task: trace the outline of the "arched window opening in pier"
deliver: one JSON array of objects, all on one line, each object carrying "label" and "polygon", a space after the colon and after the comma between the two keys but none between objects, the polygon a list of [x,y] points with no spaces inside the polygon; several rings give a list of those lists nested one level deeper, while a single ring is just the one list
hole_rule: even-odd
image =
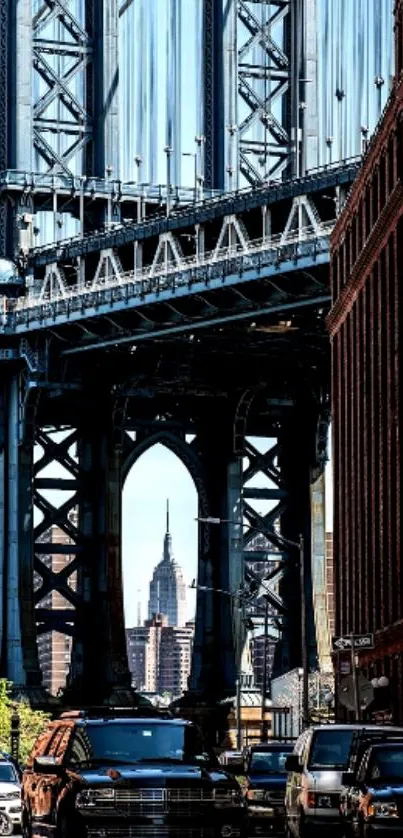
[{"label": "arched window opening in pier", "polygon": [[74,599],[77,582],[77,572],[68,573],[68,567],[76,558],[77,546],[75,536],[77,528],[76,485],[78,470],[75,433],[73,428],[55,432],[51,429],[41,429],[38,433],[34,453],[34,581],[35,603],[37,617],[38,651],[44,686],[51,694],[56,695],[64,688],[70,667],[74,616]]},{"label": "arched window opening in pier", "polygon": [[197,575],[198,498],[194,482],[187,469],[178,457],[162,444],[158,443],[141,455],[129,472],[123,491],[123,569],[125,614],[128,654],[134,687],[143,693],[155,695],[155,700],[168,702],[184,692],[190,672],[195,616],[195,591],[189,587]]}]

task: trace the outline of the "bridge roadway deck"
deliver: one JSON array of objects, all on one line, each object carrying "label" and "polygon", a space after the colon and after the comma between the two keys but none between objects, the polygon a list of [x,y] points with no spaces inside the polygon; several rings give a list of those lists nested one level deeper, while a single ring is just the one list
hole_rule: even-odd
[{"label": "bridge roadway deck", "polygon": [[361,158],[353,158],[346,161],[308,172],[304,177],[283,182],[275,181],[255,188],[242,190],[222,196],[210,198],[198,203],[194,202],[181,209],[175,209],[168,217],[165,211],[139,223],[129,222],[115,225],[110,229],[90,233],[83,237],[79,236],[59,242],[32,249],[28,258],[29,263],[33,268],[68,261],[110,248],[119,248],[131,243],[158,236],[169,231],[174,233],[198,224],[204,225],[229,215],[235,215],[265,206],[271,206],[299,196],[323,192],[338,186],[348,187],[354,180],[359,169]]},{"label": "bridge roadway deck", "polygon": [[18,301],[17,308],[4,316],[1,333],[20,335],[50,330],[71,344],[63,350],[67,354],[113,345],[190,332],[208,326],[217,326],[265,314],[285,313],[308,307],[327,306],[330,300],[328,284],[329,239],[332,223],[315,230],[308,228],[284,241],[262,240],[249,243],[246,251],[225,248],[218,253],[207,253],[202,257],[185,260],[179,265],[161,265],[156,269],[147,269],[138,274],[130,273],[101,279],[90,287],[68,289],[49,300],[29,296]]}]

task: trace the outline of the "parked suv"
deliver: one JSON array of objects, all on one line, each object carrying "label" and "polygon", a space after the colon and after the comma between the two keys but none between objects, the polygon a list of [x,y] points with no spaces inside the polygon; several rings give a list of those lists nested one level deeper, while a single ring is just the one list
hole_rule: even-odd
[{"label": "parked suv", "polygon": [[293,744],[272,741],[269,743],[252,746],[246,761],[246,795],[248,811],[248,825],[250,834],[261,834],[269,831],[278,833],[284,831],[285,821],[285,808],[284,804],[286,781],[286,770],[285,765],[288,755],[292,753]]},{"label": "parked suv", "polygon": [[[296,742],[293,755],[287,758],[286,767],[288,773],[286,791],[286,815],[287,831],[298,838],[311,837],[315,828],[321,831],[325,829],[341,834],[340,797],[342,786],[342,774],[346,771],[352,757],[355,753],[361,736],[370,737],[372,732],[375,737],[383,730],[380,726],[359,724],[345,725],[334,724],[311,727],[305,730]],[[389,727],[386,731],[398,733],[401,729]]]},{"label": "parked suv", "polygon": [[33,838],[117,838],[153,836],[163,838],[180,835],[195,838],[205,836],[231,838],[245,835],[246,810],[238,783],[220,767],[214,755],[208,752],[197,728],[189,722],[172,718],[116,715],[101,716],[79,713],[50,723],[35,745],[23,775],[23,824],[25,833]]},{"label": "parked suv", "polygon": [[2,819],[2,824],[0,832],[3,836],[12,833],[14,828],[17,829],[21,827],[21,789],[18,775],[15,767],[12,761],[4,758],[0,757],[0,814],[6,815],[8,819]]}]

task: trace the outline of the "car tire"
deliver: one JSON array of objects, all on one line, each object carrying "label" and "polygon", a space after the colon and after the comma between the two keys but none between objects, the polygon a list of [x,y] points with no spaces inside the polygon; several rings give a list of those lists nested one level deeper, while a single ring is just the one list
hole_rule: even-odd
[{"label": "car tire", "polygon": [[5,812],[0,812],[0,836],[8,836],[12,835],[14,830],[14,826],[12,822],[8,816]]},{"label": "car tire", "polygon": [[32,830],[29,812],[24,808],[22,812],[21,823],[21,831],[23,838],[32,838]]},{"label": "car tire", "polygon": [[310,835],[308,826],[306,822],[305,816],[303,811],[301,811],[298,820],[298,825],[297,838],[312,838],[312,836]]}]

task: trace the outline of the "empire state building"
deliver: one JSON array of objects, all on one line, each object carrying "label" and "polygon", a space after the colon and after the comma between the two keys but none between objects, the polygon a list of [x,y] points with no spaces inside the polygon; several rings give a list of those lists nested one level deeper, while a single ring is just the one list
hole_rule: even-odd
[{"label": "empire state building", "polygon": [[149,603],[148,610],[150,620],[156,614],[166,615],[169,626],[184,626],[186,622],[186,586],[182,570],[175,560],[172,551],[172,538],[169,528],[169,501],[167,502],[166,532],[164,537],[163,558],[155,569],[150,584]]}]

